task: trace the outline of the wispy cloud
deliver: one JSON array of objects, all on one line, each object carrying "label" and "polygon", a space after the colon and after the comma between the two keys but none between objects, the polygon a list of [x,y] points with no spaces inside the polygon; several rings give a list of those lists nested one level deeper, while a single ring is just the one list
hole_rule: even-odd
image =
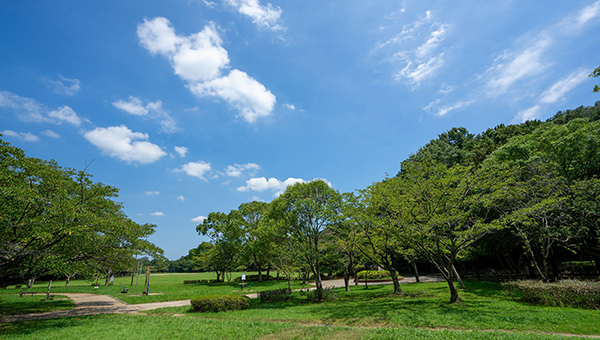
[{"label": "wispy cloud", "polygon": [[159,211],[157,212],[150,213],[150,215],[155,216],[164,216],[166,215],[162,212]]},{"label": "wispy cloud", "polygon": [[234,177],[240,177],[243,173],[247,171],[251,173],[256,172],[254,171],[260,170],[260,166],[258,164],[254,163],[248,163],[246,164],[241,164],[230,165],[226,167],[225,172],[227,176]]},{"label": "wispy cloud", "polygon": [[261,28],[273,31],[278,31],[285,30],[281,23],[281,16],[283,11],[280,7],[276,7],[269,3],[267,5],[263,5],[257,0],[224,0],[225,3],[236,9],[239,13],[252,19],[252,22]]},{"label": "wispy cloud", "polygon": [[25,122],[61,124],[63,122],[67,122],[76,126],[80,126],[82,122],[89,122],[89,120],[79,117],[71,107],[65,105],[60,107],[56,110],[50,110],[46,107],[34,99],[20,96],[8,91],[0,91],[0,108],[4,108],[9,109],[15,112],[19,119]]},{"label": "wispy cloud", "polygon": [[23,133],[25,132],[17,132],[10,130],[5,130],[0,132],[3,136],[11,137],[28,142],[36,142],[40,140],[41,139],[37,136],[29,132]]},{"label": "wispy cloud", "polygon": [[158,195],[160,195],[160,192],[158,191],[146,191],[145,194],[149,196]]},{"label": "wispy cloud", "polygon": [[127,101],[119,99],[111,104],[121,110],[130,114],[140,116],[145,116],[157,120],[161,127],[161,131],[167,133],[172,133],[179,130],[174,119],[169,115],[167,111],[163,109],[161,99],[154,102],[148,102],[144,105],[141,99],[130,95]]},{"label": "wispy cloud", "polygon": [[71,96],[75,95],[81,88],[81,83],[79,79],[73,78],[66,78],[61,75],[59,75],[60,80],[47,80],[48,87],[56,93],[64,95]]}]

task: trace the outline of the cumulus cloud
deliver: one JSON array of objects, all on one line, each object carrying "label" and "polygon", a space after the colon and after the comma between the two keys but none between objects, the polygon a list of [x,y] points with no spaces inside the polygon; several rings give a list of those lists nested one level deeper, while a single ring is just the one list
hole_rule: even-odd
[{"label": "cumulus cloud", "polygon": [[158,191],[146,191],[145,194],[149,196],[155,195],[159,195],[161,193]]},{"label": "cumulus cloud", "polygon": [[185,201],[185,197],[181,195],[180,195],[176,197],[176,199],[181,201]]},{"label": "cumulus cloud", "polygon": [[275,96],[260,83],[242,71],[234,69],[227,76],[222,76],[222,72],[228,68],[230,62],[227,51],[222,47],[222,42],[214,22],[208,25],[200,32],[186,36],[177,35],[171,25],[168,19],[160,16],[151,20],[145,19],[143,23],[138,26],[137,32],[141,45],[153,55],[161,55],[167,58],[171,63],[174,73],[187,82],[188,89],[198,97],[214,97],[223,99],[233,108],[240,111],[239,115],[248,122],[255,122],[258,118],[270,115],[276,102]]},{"label": "cumulus cloud", "polygon": [[261,28],[273,31],[277,31],[285,29],[280,23],[281,19],[282,9],[274,6],[269,3],[265,6],[260,4],[259,0],[224,0],[224,2],[235,8],[240,13],[247,16],[252,19],[252,22]]},{"label": "cumulus cloud", "polygon": [[250,123],[255,122],[258,118],[265,117],[270,115],[276,102],[276,97],[260,83],[254,79],[250,77],[244,72],[235,69],[230,72],[228,76],[217,78],[210,81],[197,83],[188,85],[191,92],[200,97],[219,97],[227,101],[230,106],[240,111],[239,115],[245,120]]},{"label": "cumulus cloud", "polygon": [[187,147],[183,147],[175,146],[174,149],[179,155],[181,158],[185,157],[188,151],[188,149]]},{"label": "cumulus cloud", "polygon": [[226,167],[225,172],[226,170],[226,175],[232,177],[239,177],[242,175],[244,171],[248,170],[252,172],[255,171],[260,170],[260,166],[254,163],[248,163],[239,165],[241,164],[230,165]]},{"label": "cumulus cloud", "polygon": [[150,213],[150,215],[155,216],[164,216],[166,215],[162,212],[159,211],[157,212]]},{"label": "cumulus cloud", "polygon": [[196,162],[190,162],[183,165],[181,169],[176,169],[172,171],[177,172],[183,172],[190,176],[199,178],[206,181],[208,180],[203,176],[212,170],[211,164],[206,162],[200,161]]},{"label": "cumulus cloud", "polygon": [[138,162],[142,164],[152,163],[156,161],[167,154],[157,145],[146,141],[149,137],[147,133],[134,132],[128,129],[125,125],[103,128],[97,128],[91,131],[86,132],[84,136],[89,142],[101,149],[102,153],[129,162]]},{"label": "cumulus cloud", "polygon": [[205,221],[207,217],[203,216],[198,216],[190,220],[197,223],[203,223],[204,219]]},{"label": "cumulus cloud", "polygon": [[78,92],[81,88],[81,83],[78,79],[74,78],[72,79],[63,77],[62,75],[59,75],[60,80],[48,80],[47,82],[49,86],[55,93],[65,95],[72,96]]},{"label": "cumulus cloud", "polygon": [[112,103],[112,105],[121,110],[134,115],[145,115],[149,112],[142,103],[142,101],[138,98],[133,96],[129,96],[129,100],[127,101],[122,100],[118,100]]},{"label": "cumulus cloud", "polygon": [[55,138],[60,138],[60,135],[51,130],[46,130],[42,132],[40,132],[44,135],[48,137]]},{"label": "cumulus cloud", "polygon": [[61,106],[59,109],[48,112],[48,116],[57,119],[57,123],[58,122],[64,121],[80,127],[82,122],[82,118],[78,117],[74,110],[68,106]]},{"label": "cumulus cloud", "polygon": [[17,132],[10,130],[5,130],[1,132],[0,132],[2,135],[19,139],[28,142],[36,142],[40,140],[41,139],[37,136],[31,133],[27,132],[26,133],[22,132]]},{"label": "cumulus cloud", "polygon": [[252,191],[257,191],[261,192],[267,190],[274,192],[274,196],[278,196],[282,194],[288,186],[292,185],[296,183],[304,183],[308,181],[298,178],[289,178],[284,181],[281,181],[273,177],[268,179],[264,177],[259,178],[252,178],[246,181],[246,185],[237,188],[237,191],[243,192],[251,190]]}]

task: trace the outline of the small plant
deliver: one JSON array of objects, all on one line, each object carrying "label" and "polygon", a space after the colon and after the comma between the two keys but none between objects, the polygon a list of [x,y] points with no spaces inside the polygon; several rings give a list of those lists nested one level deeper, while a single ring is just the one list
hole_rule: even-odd
[{"label": "small plant", "polygon": [[326,287],[328,288],[309,290],[300,290],[300,295],[305,295],[308,301],[315,302],[330,301],[339,298],[335,291],[334,291],[333,287]]},{"label": "small plant", "polygon": [[260,298],[261,303],[270,302],[278,302],[290,300],[292,297],[292,292],[290,291],[286,288],[282,289],[263,291],[258,293],[258,297]]},{"label": "small plant", "polygon": [[233,310],[241,310],[246,309],[250,307],[251,303],[249,298],[245,296],[235,295],[225,295],[219,296],[213,295],[215,296],[204,296],[191,299],[191,304],[195,312],[221,312]]},{"label": "small plant", "polygon": [[600,309],[600,283],[595,282],[571,280],[565,280],[555,283],[546,283],[538,281],[524,280],[526,281],[515,281],[502,284],[503,288],[508,291],[510,295],[517,299],[520,294],[520,300],[540,305],[557,306],[569,306],[585,308]]}]

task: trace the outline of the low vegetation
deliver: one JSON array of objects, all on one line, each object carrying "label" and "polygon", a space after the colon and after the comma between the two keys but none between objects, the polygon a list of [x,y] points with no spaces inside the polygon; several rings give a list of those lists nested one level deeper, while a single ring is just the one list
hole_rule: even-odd
[{"label": "low vegetation", "polygon": [[243,310],[250,307],[250,298],[238,295],[213,295],[211,296],[202,296],[191,299],[191,303],[192,307],[195,312],[214,312],[212,313],[238,310]]},{"label": "low vegetation", "polygon": [[596,282],[571,280],[566,280],[555,283],[547,283],[529,280],[527,281],[518,281],[506,283],[502,286],[511,293],[517,293],[513,296],[519,296],[521,301],[542,305],[551,306],[567,306],[596,309],[600,309],[600,283]]}]

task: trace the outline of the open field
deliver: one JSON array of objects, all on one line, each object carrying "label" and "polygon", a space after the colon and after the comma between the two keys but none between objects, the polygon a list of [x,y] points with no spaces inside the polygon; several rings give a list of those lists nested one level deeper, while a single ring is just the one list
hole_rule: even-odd
[{"label": "open field", "polygon": [[[55,339],[74,338],[89,339],[101,337],[110,338],[123,336],[134,339],[150,338],[189,339],[254,339],[258,338],[273,339],[403,339],[426,338],[451,339],[537,339],[560,338],[570,335],[600,337],[600,311],[558,307],[540,307],[512,300],[501,288],[499,284],[473,281],[467,281],[467,290],[460,292],[465,305],[449,304],[449,292],[445,283],[402,284],[403,291],[411,295],[393,296],[391,285],[351,287],[351,293],[337,288],[338,300],[320,303],[309,303],[297,293],[291,302],[261,304],[258,299],[253,299],[251,308],[247,310],[221,313],[193,313],[190,307],[164,308],[138,314],[84,316],[59,319],[21,322],[0,325],[0,332],[2,340],[33,338]],[[177,286],[187,274],[169,274],[155,277],[156,285],[162,287]],[[230,293],[233,287],[219,284],[211,284],[196,288],[198,292],[218,293],[226,290]],[[176,294],[163,294],[165,298]],[[0,296],[3,301],[8,296]]]},{"label": "open field", "polygon": [[[97,288],[90,282],[79,280],[71,280],[68,287],[65,287],[65,281],[53,281],[51,290],[51,294],[70,293],[84,293],[107,294],[131,304],[189,299],[195,296],[211,294],[244,294],[247,290],[241,291],[239,285],[233,281],[234,278],[241,276],[241,273],[232,273],[232,282],[204,284],[183,284],[183,280],[193,280],[216,279],[216,273],[157,273],[150,276],[150,294],[161,293],[157,295],[141,296],[145,277],[140,274],[137,289],[135,283],[131,286],[131,277],[116,277],[112,286],[104,287],[104,280],[100,280]],[[266,281],[262,283],[253,282],[252,292],[283,288],[287,288],[287,281]],[[36,282],[29,291],[41,293],[46,291],[49,282]],[[25,286],[20,289],[16,289],[12,286],[0,290],[0,296],[7,294],[18,294]],[[297,282],[293,282],[292,289],[308,287]],[[129,286],[129,292],[125,294],[121,293],[123,286]],[[247,272],[248,276],[256,273]]]}]

